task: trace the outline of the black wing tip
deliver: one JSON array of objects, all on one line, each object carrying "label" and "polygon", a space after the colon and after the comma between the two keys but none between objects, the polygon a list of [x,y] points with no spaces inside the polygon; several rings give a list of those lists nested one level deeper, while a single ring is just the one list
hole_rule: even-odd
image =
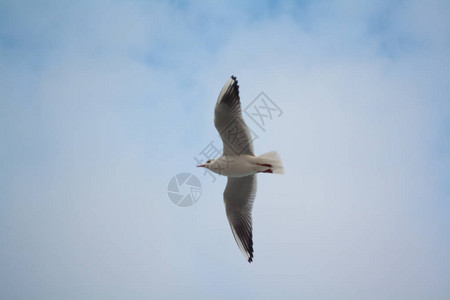
[{"label": "black wing tip", "polygon": [[254,253],[253,244],[253,235],[251,231],[250,234],[250,243],[249,248],[247,252],[249,255],[248,261],[250,264],[253,260],[253,256],[254,258],[253,253]]},{"label": "black wing tip", "polygon": [[249,256],[248,261],[249,263],[253,262],[253,256],[254,258],[253,254],[253,250],[254,252],[253,247],[253,240],[251,240],[251,242],[250,251],[248,252]]},{"label": "black wing tip", "polygon": [[237,76],[232,75],[231,78],[234,82],[233,81],[233,86],[236,87],[237,91],[239,91],[239,87],[237,78],[235,77]]},{"label": "black wing tip", "polygon": [[252,226],[251,224],[247,224],[243,222],[241,222],[233,226],[230,223],[230,225],[232,229],[234,237],[240,249],[250,264],[253,260],[253,252],[254,254],[253,241]]}]

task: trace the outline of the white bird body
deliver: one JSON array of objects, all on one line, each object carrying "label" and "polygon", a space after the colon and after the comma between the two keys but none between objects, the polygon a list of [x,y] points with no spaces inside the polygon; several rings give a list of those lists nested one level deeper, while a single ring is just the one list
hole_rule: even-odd
[{"label": "white bird body", "polygon": [[278,153],[274,151],[258,156],[254,155],[252,139],[250,131],[242,118],[239,90],[236,77],[232,76],[226,83],[220,93],[215,108],[215,115],[214,122],[223,142],[223,155],[216,159],[211,159],[198,167],[205,167],[214,172],[229,177],[224,193],[224,199],[227,217],[234,237],[239,247],[248,260],[252,263],[253,257],[252,220],[251,213],[256,193],[256,173],[267,173],[284,174],[284,168]]},{"label": "white bird body", "polygon": [[[231,177],[242,177],[252,175],[258,173],[271,173],[282,174],[282,169],[278,168],[273,168],[274,163],[275,159],[270,160],[263,155],[258,157],[251,155],[244,154],[242,155],[223,155],[215,160],[211,160],[209,169],[215,173],[226,176]],[[276,152],[269,152],[270,155],[276,156]]]},{"label": "white bird body", "polygon": [[231,156],[223,155],[212,162],[210,170],[218,174],[230,177],[241,177],[248,176],[254,174],[258,171],[258,166],[254,162],[254,156],[248,155],[237,155]]}]

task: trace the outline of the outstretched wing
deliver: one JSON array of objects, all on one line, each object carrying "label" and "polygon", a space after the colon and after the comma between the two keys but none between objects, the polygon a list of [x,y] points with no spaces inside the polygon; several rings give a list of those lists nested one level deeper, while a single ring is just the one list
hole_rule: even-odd
[{"label": "outstretched wing", "polygon": [[254,155],[252,139],[251,133],[248,127],[245,123],[242,116],[238,82],[236,77],[232,76],[225,84],[220,93],[215,108],[215,116],[214,120],[215,126],[221,136],[223,143],[223,153],[228,156],[244,154]]},{"label": "outstretched wing", "polygon": [[224,193],[224,199],[227,217],[234,237],[240,249],[249,262],[252,262],[253,258],[252,222],[252,218],[251,214],[254,200],[256,195],[256,175],[249,175],[251,176],[239,177],[228,177],[228,181]]}]

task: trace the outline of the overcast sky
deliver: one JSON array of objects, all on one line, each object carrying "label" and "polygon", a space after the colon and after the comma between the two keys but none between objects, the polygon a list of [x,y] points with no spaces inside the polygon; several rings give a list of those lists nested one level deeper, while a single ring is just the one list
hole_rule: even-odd
[{"label": "overcast sky", "polygon": [[[211,3],[207,1],[2,1],[0,7],[0,290],[2,299],[450,299],[450,1],[302,1],[281,4],[273,1]],[[264,132],[247,115],[243,116],[256,135],[255,148],[257,155],[276,149],[285,163],[286,175],[258,174],[258,190],[253,212],[255,260],[249,265],[237,247],[226,219],[222,196],[227,178],[219,178],[214,182],[197,167],[194,159],[212,141],[219,142],[213,123],[213,110],[219,91],[230,75],[237,75],[244,107],[263,91],[284,113],[268,121]],[[195,205],[183,209],[171,203],[166,190],[172,177],[183,172],[195,174],[202,184],[202,196]]]}]

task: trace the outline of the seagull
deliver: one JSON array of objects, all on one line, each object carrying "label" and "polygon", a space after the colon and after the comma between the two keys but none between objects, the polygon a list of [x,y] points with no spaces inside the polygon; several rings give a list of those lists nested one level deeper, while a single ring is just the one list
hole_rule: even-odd
[{"label": "seagull", "polygon": [[207,160],[204,164],[197,166],[206,168],[215,173],[228,177],[227,185],[223,194],[227,218],[237,245],[250,264],[253,260],[252,219],[252,209],[256,194],[257,181],[256,173],[264,173],[283,174],[284,170],[282,162],[278,153],[274,151],[258,156],[254,154],[252,135],[242,116],[238,82],[235,76],[231,76],[222,89],[219,95],[215,108],[214,124],[221,137],[223,144],[223,154],[219,158]]}]

